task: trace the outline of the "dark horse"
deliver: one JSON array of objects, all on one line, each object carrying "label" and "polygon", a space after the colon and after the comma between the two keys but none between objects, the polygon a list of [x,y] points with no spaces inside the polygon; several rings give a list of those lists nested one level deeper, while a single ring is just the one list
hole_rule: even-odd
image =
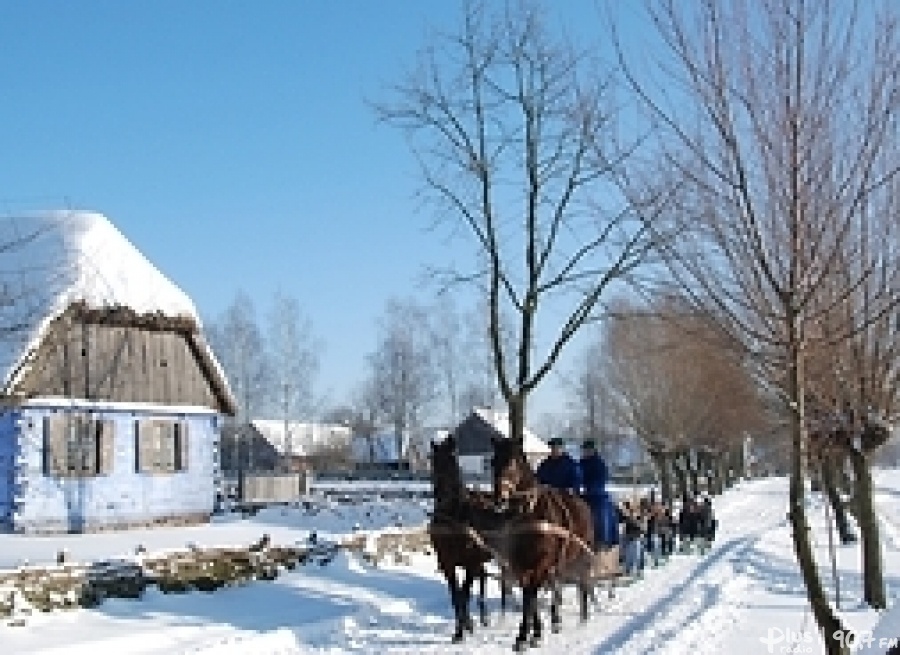
[{"label": "dark horse", "polygon": [[581,621],[588,619],[588,601],[592,594],[590,579],[594,547],[593,519],[590,507],[576,495],[539,484],[519,444],[511,439],[495,438],[493,462],[494,492],[497,503],[508,508],[500,515],[476,514],[473,525],[496,550],[503,564],[522,589],[522,618],[513,650],[519,651],[530,645],[540,644],[542,628],[538,610],[538,592],[542,587],[552,590],[551,611],[551,630],[556,633],[561,625],[559,606],[561,602],[560,584],[574,582],[578,585]]},{"label": "dark horse", "polygon": [[[476,577],[479,582],[479,611],[482,625],[488,625],[485,601],[485,589],[488,575],[484,565],[493,558],[492,553],[468,526],[469,517],[474,506],[484,508],[489,500],[477,492],[469,490],[463,483],[461,471],[457,460],[455,439],[451,436],[440,443],[432,443],[432,477],[434,501],[434,512],[428,527],[429,536],[438,562],[438,567],[446,579],[455,615],[456,625],[452,641],[457,642],[462,640],[466,631],[472,632],[473,624],[469,608],[472,587]],[[507,588],[501,579],[501,608],[505,609]],[[459,584],[456,568],[462,568],[465,573],[463,584]]]}]

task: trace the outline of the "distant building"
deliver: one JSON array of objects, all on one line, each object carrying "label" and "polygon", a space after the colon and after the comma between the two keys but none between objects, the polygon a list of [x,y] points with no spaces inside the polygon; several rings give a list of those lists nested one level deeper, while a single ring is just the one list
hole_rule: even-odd
[{"label": "distant building", "polygon": [[223,445],[223,470],[231,474],[240,470],[254,472],[296,470],[315,467],[314,462],[327,464],[327,456],[329,449],[336,453],[350,449],[351,429],[343,425],[269,419],[256,419],[247,424],[228,425],[224,428]]},{"label": "distant building", "polygon": [[[456,439],[459,462],[464,472],[476,476],[487,476],[491,474],[490,462],[493,452],[492,437],[509,438],[509,420],[508,413],[486,408],[475,408],[452,432]],[[523,445],[526,456],[532,466],[536,466],[549,452],[549,447],[526,426],[523,436],[524,440]]]},{"label": "distant building", "polygon": [[353,434],[351,441],[351,456],[355,466],[359,470],[385,470],[394,471],[409,470],[409,454],[411,439],[409,434],[404,434],[398,440],[398,436],[393,430],[383,430],[368,434]]},{"label": "distant building", "polygon": [[3,290],[18,293],[3,310],[6,326],[18,321],[23,329],[7,333],[0,346],[0,530],[22,532],[78,532],[118,527],[207,520],[213,509],[218,475],[218,446],[221,418],[234,413],[235,402],[224,375],[205,339],[194,304],[133,247],[104,216],[95,213],[67,211],[33,217],[0,219],[0,243],[11,246],[4,254]]}]

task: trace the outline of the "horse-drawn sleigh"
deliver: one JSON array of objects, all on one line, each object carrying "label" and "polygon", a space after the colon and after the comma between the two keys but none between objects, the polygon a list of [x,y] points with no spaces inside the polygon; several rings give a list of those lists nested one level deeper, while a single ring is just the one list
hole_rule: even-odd
[{"label": "horse-drawn sleigh", "polygon": [[[456,445],[452,436],[432,446],[432,462],[435,508],[429,531],[440,569],[447,580],[456,619],[454,641],[459,641],[474,627],[469,611],[471,588],[476,578],[480,581],[479,605],[483,625],[487,622],[484,600],[486,564],[493,559],[501,569],[502,605],[505,609],[507,583],[515,583],[522,591],[522,616],[514,647],[517,651],[540,642],[543,628],[538,609],[538,594],[542,588],[550,591],[551,630],[556,633],[561,627],[560,609],[563,585],[572,584],[577,587],[581,622],[588,620],[590,603],[597,583],[606,582],[610,596],[613,582],[620,573],[618,547],[596,549],[591,511],[583,500],[574,494],[539,485],[521,449],[511,439],[494,440],[494,494],[478,492],[465,487],[456,455]],[[465,569],[465,580],[459,584],[454,570],[458,567]]]}]

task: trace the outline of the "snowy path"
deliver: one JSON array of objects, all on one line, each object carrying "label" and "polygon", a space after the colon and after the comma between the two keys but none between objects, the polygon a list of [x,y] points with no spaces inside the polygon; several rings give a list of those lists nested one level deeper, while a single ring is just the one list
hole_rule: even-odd
[{"label": "snowy path", "polygon": [[[480,628],[462,645],[451,644],[452,620],[446,588],[431,556],[417,555],[409,565],[392,565],[374,569],[343,555],[327,566],[309,565],[269,583],[256,583],[211,594],[165,596],[153,591],[140,601],[108,601],[95,610],[35,617],[27,628],[0,628],[3,653],[43,653],[51,655],[110,652],[143,654],[282,655],[371,655],[437,653],[485,655],[510,652],[519,618],[515,610],[500,618],[497,588],[490,589],[491,627]],[[752,481],[728,492],[716,505],[721,530],[713,549],[707,555],[677,554],[659,569],[648,568],[643,579],[618,591],[613,601],[602,595],[588,624],[578,625],[574,590],[566,590],[562,633],[547,634],[541,647],[528,652],[574,655],[613,654],[618,655],[757,654],[768,652],[761,639],[771,630],[813,631],[793,556],[786,514],[787,483],[782,479]],[[858,548],[850,546],[838,550],[843,616],[853,628],[870,629],[879,617],[859,606]],[[894,498],[900,481],[879,493],[884,511],[886,572],[896,571],[900,556],[893,527],[900,518]],[[816,553],[827,589],[832,594],[823,507],[816,500],[809,507]],[[900,588],[900,578],[888,577],[891,588]],[[815,643],[798,652],[821,652]]]}]

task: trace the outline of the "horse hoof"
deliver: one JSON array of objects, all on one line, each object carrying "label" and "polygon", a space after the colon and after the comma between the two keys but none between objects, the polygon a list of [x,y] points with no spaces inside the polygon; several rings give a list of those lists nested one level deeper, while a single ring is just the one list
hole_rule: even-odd
[{"label": "horse hoof", "polygon": [[463,640],[463,634],[458,632],[452,636],[452,643],[456,644],[457,643],[461,643]]},{"label": "horse hoof", "polygon": [[561,630],[561,622],[553,622],[551,625],[551,632],[555,634],[559,633]]},{"label": "horse hoof", "polygon": [[534,648],[538,648],[540,646],[541,642],[541,637],[536,635],[531,638],[531,639],[529,643],[530,646]]},{"label": "horse hoof", "polygon": [[513,652],[521,652],[525,651],[527,647],[527,643],[523,640],[519,640],[517,639],[513,646]]}]

